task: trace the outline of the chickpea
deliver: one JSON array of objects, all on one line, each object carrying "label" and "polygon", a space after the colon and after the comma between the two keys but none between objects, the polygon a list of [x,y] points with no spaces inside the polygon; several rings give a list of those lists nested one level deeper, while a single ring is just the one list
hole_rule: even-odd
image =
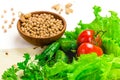
[{"label": "chickpea", "polygon": [[42,14],[33,14],[30,16],[26,18],[25,16],[21,16],[26,20],[24,21],[23,19],[22,24],[21,30],[26,33],[26,34],[37,38],[42,37],[46,37],[53,36],[59,32],[60,32],[61,29],[63,29],[63,25],[61,20],[55,18],[53,15],[44,13]]}]

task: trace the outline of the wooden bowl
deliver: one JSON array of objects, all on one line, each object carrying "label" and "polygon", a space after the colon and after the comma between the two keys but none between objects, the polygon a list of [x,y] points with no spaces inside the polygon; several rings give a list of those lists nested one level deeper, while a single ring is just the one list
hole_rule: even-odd
[{"label": "wooden bowl", "polygon": [[17,23],[17,27],[18,31],[23,38],[30,43],[34,45],[41,46],[49,44],[59,39],[64,33],[66,29],[66,23],[65,19],[61,16],[55,13],[47,11],[37,11],[35,12],[31,12],[31,14],[41,14],[46,13],[47,14],[51,14],[56,18],[62,20],[63,26],[63,28],[60,33],[50,37],[46,37],[42,38],[41,36],[41,38],[37,38],[30,36],[26,35],[21,29],[21,23],[22,23],[20,19],[19,19]]}]

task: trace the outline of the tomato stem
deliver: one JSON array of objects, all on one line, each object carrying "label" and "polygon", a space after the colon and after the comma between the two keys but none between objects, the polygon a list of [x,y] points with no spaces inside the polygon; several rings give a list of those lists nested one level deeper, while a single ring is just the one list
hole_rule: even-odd
[{"label": "tomato stem", "polygon": [[103,34],[99,35],[102,37],[105,33],[106,32],[108,31],[104,30],[106,31],[100,30],[96,32],[95,36],[96,36],[101,33]]}]

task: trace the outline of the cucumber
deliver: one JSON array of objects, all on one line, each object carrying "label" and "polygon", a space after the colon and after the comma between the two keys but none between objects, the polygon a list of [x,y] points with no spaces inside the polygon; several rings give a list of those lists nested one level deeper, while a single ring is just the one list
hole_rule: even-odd
[{"label": "cucumber", "polygon": [[76,40],[72,40],[65,38],[64,38],[60,40],[60,46],[63,51],[67,53],[68,52],[72,51],[72,52],[76,51],[77,47],[77,43]]},{"label": "cucumber", "polygon": [[39,60],[39,64],[42,66],[44,66],[47,62],[51,60],[53,56],[60,47],[60,43],[58,42],[54,42],[48,46],[42,53],[35,56],[35,60]]}]

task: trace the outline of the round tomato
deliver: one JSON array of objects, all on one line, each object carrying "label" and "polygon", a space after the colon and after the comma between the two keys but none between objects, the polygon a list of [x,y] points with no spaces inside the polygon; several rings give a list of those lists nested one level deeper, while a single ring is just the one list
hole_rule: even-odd
[{"label": "round tomato", "polygon": [[83,43],[78,47],[77,52],[77,56],[80,56],[82,54],[89,54],[94,52],[99,56],[101,56],[103,53],[103,51],[100,47],[90,43]]},{"label": "round tomato", "polygon": [[82,31],[78,37],[77,42],[79,46],[81,43],[88,42],[92,42],[93,37],[95,32],[93,31],[95,30],[84,30],[83,33]]},{"label": "round tomato", "polygon": [[80,33],[77,40],[77,44],[79,45],[85,42],[88,42],[96,45],[101,46],[102,42],[101,38],[99,34],[95,34],[97,33],[93,30],[84,30],[84,31]]}]

